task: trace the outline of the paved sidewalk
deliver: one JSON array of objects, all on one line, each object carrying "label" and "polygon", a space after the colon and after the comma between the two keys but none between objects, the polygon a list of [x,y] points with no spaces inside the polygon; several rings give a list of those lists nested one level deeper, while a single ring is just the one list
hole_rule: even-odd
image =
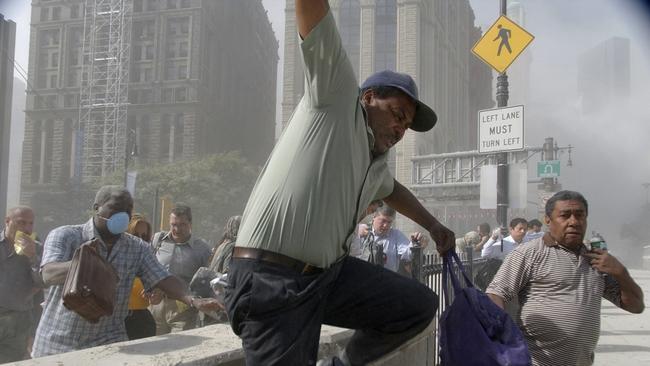
[{"label": "paved sidewalk", "polygon": [[608,301],[603,300],[601,316],[601,336],[596,351],[594,366],[616,365],[635,366],[650,366],[650,270],[630,270],[631,275],[644,291],[646,310],[641,314],[632,314],[617,308]]}]

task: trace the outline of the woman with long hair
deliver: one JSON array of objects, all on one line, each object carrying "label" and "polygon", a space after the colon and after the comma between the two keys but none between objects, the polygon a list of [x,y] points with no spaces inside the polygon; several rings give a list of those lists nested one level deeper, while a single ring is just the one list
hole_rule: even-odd
[{"label": "woman with long hair", "polygon": [[234,248],[242,216],[236,215],[238,216],[231,216],[227,221],[224,227],[222,239],[217,246],[210,264],[210,269],[216,272],[223,273],[227,273],[233,249]]}]

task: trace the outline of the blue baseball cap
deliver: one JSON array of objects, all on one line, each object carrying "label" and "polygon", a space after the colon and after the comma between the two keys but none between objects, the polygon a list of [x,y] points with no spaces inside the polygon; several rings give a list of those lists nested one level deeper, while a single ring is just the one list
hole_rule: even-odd
[{"label": "blue baseball cap", "polygon": [[415,131],[420,132],[425,132],[433,128],[437,121],[437,116],[435,112],[418,98],[418,90],[415,82],[412,77],[404,73],[399,73],[388,70],[384,70],[373,74],[365,80],[361,86],[362,90],[373,87],[387,86],[396,88],[404,92],[414,100],[416,104],[416,112],[412,124],[410,128]]}]

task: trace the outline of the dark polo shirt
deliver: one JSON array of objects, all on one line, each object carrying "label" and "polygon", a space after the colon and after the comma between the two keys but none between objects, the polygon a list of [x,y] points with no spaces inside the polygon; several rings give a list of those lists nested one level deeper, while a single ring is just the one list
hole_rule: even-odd
[{"label": "dark polo shirt", "polygon": [[24,311],[32,309],[33,303],[32,289],[39,286],[34,281],[32,268],[29,258],[23,255],[17,255],[14,250],[13,245],[5,238],[4,229],[0,233],[0,314],[12,311]]}]

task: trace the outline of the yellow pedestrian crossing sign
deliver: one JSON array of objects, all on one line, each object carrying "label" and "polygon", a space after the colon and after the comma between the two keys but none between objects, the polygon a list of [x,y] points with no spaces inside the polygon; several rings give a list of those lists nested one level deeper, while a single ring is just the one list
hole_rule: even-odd
[{"label": "yellow pedestrian crossing sign", "polygon": [[476,43],[472,49],[473,53],[482,60],[502,74],[533,40],[534,36],[505,16],[503,14],[485,33],[481,39]]}]

